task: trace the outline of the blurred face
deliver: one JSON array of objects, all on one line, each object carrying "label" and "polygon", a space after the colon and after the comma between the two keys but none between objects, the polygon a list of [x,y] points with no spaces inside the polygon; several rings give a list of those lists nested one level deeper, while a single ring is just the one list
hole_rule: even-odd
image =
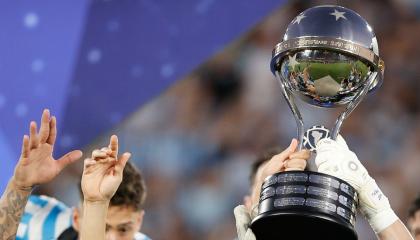
[{"label": "blurred face", "polygon": [[253,184],[250,188],[249,195],[246,195],[244,198],[244,204],[246,208],[250,211],[252,210],[252,203],[251,199],[255,192],[258,188],[261,188],[261,186],[256,186],[257,183],[256,183],[255,179],[261,178],[263,167],[264,167],[266,163],[263,163],[257,170],[256,175],[255,173]]},{"label": "blurred face", "polygon": [[416,240],[420,240],[420,210],[418,210],[412,218],[410,218],[408,223],[410,230],[412,234],[415,239]]},{"label": "blurred face", "polygon": [[[108,210],[106,221],[106,240],[133,240],[136,233],[140,231],[142,221],[144,213],[144,211],[135,211],[132,207],[118,206],[110,206]],[[73,218],[74,226],[73,226],[79,233],[81,228],[80,224],[82,221],[81,215],[79,211],[75,209]]]}]

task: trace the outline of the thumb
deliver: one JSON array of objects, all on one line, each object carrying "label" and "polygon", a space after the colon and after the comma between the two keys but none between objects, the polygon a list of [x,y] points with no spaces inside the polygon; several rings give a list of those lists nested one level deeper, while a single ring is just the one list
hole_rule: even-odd
[{"label": "thumb", "polygon": [[296,151],[298,145],[298,141],[296,139],[292,139],[291,143],[290,143],[289,147],[282,152],[272,157],[269,161],[264,168],[262,174],[259,178],[261,177],[261,180],[263,180],[270,175],[271,175],[280,171],[284,167],[284,163],[286,159],[288,159],[290,155]]},{"label": "thumb", "polygon": [[282,152],[274,156],[272,159],[279,162],[283,162],[287,159],[288,159],[291,154],[295,152],[298,146],[298,141],[296,139],[292,139],[291,143],[290,143],[289,147]]},{"label": "thumb", "polygon": [[339,145],[344,149],[349,150],[348,146],[344,138],[340,135],[338,135],[336,141],[338,145]]},{"label": "thumb", "polygon": [[115,170],[118,174],[122,173],[124,169],[126,164],[130,158],[131,157],[131,153],[127,152],[125,153],[118,159],[118,163],[115,166]]},{"label": "thumb", "polygon": [[79,150],[74,150],[64,155],[56,161],[60,169],[60,171],[68,165],[74,162],[82,157],[82,152]]}]

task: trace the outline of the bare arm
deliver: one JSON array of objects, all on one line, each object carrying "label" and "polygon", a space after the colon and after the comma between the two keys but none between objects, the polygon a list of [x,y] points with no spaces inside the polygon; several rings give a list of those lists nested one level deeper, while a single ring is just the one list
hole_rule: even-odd
[{"label": "bare arm", "polygon": [[381,240],[413,240],[413,238],[410,233],[405,226],[400,220],[397,220],[397,221],[379,233],[378,234],[378,238]]},{"label": "bare arm", "polygon": [[83,226],[81,229],[81,240],[98,239],[100,240],[105,238],[106,225],[105,221],[107,214],[109,203],[109,201],[100,201],[96,202],[85,200],[83,204],[83,218],[82,222]]},{"label": "bare arm", "polygon": [[126,152],[118,159],[118,139],[115,135],[111,137],[109,147],[93,151],[92,157],[85,160],[81,184],[84,197],[83,216],[81,232],[81,240],[98,240],[105,239],[105,221],[110,200],[117,190],[122,180],[123,170],[131,154]]},{"label": "bare arm", "polygon": [[14,170],[14,174],[0,200],[0,239],[14,239],[27,201],[32,189],[36,185],[46,183],[50,181],[58,175],[64,167],[80,158],[82,154],[80,151],[72,151],[56,161],[52,156],[53,147],[55,142],[56,134],[56,121],[54,116],[50,118],[50,114],[48,110],[44,110],[41,121],[41,126],[38,133],[35,121],[30,123],[30,136],[25,135],[23,139],[21,156]]},{"label": "bare arm", "polygon": [[0,239],[15,239],[18,226],[26,204],[29,196],[31,192],[31,188],[26,189],[22,189],[17,186],[12,178],[9,183],[3,195],[0,200]]}]

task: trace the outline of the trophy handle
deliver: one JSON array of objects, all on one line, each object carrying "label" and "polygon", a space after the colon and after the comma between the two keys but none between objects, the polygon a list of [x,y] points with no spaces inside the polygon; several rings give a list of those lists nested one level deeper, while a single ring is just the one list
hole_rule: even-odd
[{"label": "trophy handle", "polygon": [[283,95],[288,105],[292,112],[296,122],[297,126],[297,132],[299,144],[298,146],[298,150],[301,150],[303,147],[304,129],[304,125],[302,117],[300,112],[298,108],[295,103],[294,99],[291,93],[286,87],[284,81],[281,80],[282,76],[276,71],[275,75],[280,85],[282,92]]},{"label": "trophy handle", "polygon": [[366,95],[373,84],[378,74],[376,70],[369,78],[367,83],[360,92],[358,92],[353,100],[347,106],[344,112],[341,113],[337,119],[333,129],[332,128],[331,139],[336,140],[340,131],[343,122],[358,105],[361,101]]}]

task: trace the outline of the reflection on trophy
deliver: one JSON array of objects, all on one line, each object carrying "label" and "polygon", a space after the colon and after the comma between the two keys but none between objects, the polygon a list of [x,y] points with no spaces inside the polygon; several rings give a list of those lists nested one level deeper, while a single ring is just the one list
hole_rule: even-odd
[{"label": "reflection on trophy", "polygon": [[[289,25],[282,41],[275,46],[271,62],[271,69],[278,80],[283,94],[296,120],[299,148],[305,147],[315,151],[316,141],[328,137],[336,140],[343,122],[362,100],[366,94],[379,86],[383,79],[384,63],[379,57],[377,41],[370,25],[357,13],[344,7],[328,5],[310,8],[298,15]],[[358,197],[352,186],[344,181],[329,175],[308,171],[289,171],[276,174],[267,178],[262,187],[258,215],[250,226],[258,239],[358,239],[354,228]],[[322,126],[315,126],[305,132],[303,119],[295,102],[295,97],[315,106],[324,108],[343,107],[344,111],[340,114],[334,126],[330,131]]]}]

